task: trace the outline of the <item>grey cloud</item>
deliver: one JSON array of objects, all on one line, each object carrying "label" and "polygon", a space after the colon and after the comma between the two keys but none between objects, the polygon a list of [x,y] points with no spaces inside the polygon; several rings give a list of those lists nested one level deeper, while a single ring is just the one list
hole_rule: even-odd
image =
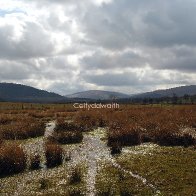
[{"label": "grey cloud", "polygon": [[72,83],[68,82],[57,82],[59,81],[55,82],[55,80],[48,88],[49,92],[50,91],[56,92],[62,95],[66,95],[71,94],[75,92],[84,91],[86,90],[85,86],[81,85],[82,84],[72,85]]},{"label": "grey cloud", "polygon": [[160,70],[174,70],[184,72],[190,72],[195,73],[196,71],[196,47],[185,46],[182,46],[178,47],[174,47],[162,49],[158,49],[150,50],[149,53],[151,53],[150,60],[149,62],[152,68]]},{"label": "grey cloud", "polygon": [[122,87],[120,86],[128,87],[128,86],[132,87],[137,86],[141,88],[142,84],[144,86],[152,86],[164,84],[191,84],[191,82],[192,82],[188,76],[189,75],[175,74],[170,74],[168,78],[164,77],[161,72],[155,71],[147,72],[143,74],[139,73],[137,75],[134,71],[130,72],[131,71],[124,73],[107,73],[109,72],[102,74],[91,74],[87,73],[83,76],[87,82],[101,86]]},{"label": "grey cloud", "polygon": [[94,75],[95,74],[87,75],[86,74],[85,79],[87,82],[102,86],[119,86],[136,85],[138,81],[138,80],[137,76],[133,73],[125,74],[114,74],[106,73],[108,74]]},{"label": "grey cloud", "polygon": [[[189,0],[185,1],[179,0],[117,0],[97,6],[93,0],[83,0],[79,1],[63,0],[53,0],[31,1],[17,0],[24,3],[23,11],[27,14],[19,13],[20,21],[17,14],[12,17],[18,20],[18,25],[12,22],[0,24],[0,69],[1,67],[0,78],[3,80],[23,81],[27,84],[39,85],[53,91],[57,91],[62,94],[66,94],[89,88],[116,89],[119,87],[123,89],[145,90],[144,86],[151,90],[155,87],[160,87],[182,84],[188,84],[196,82],[194,78],[196,70],[196,4],[196,0]],[[67,57],[72,54],[76,57],[76,66],[67,61]],[[21,30],[21,37],[15,41],[15,29]],[[70,45],[67,46],[66,36],[70,37]],[[31,14],[24,8],[29,6]],[[0,18],[1,20],[5,20],[7,16]],[[64,13],[66,20],[61,18]],[[138,70],[144,70],[140,74]],[[30,21],[27,15],[30,14]],[[32,14],[34,9],[36,14]]]},{"label": "grey cloud", "polygon": [[70,77],[74,77],[75,71],[69,63],[68,63],[66,58],[57,56],[59,57],[40,58],[36,59],[25,60],[21,60],[16,62],[11,60],[4,60],[0,61],[0,79],[3,80],[28,80],[32,79],[37,81],[45,79],[46,80],[59,80],[70,81],[72,80],[68,78]]},{"label": "grey cloud", "polygon": [[26,22],[23,26],[22,28],[23,30],[21,38],[19,40],[15,40],[15,35],[14,28],[15,27],[10,25],[0,26],[0,37],[1,35],[0,44],[0,57],[3,58],[15,59],[20,58],[30,58],[46,56],[51,55],[54,51],[55,49],[54,44],[50,36],[41,26],[41,25],[31,22]]},{"label": "grey cloud", "polygon": [[119,50],[123,48],[136,46],[149,45],[160,47],[185,44],[196,45],[196,40],[195,36],[196,32],[196,11],[195,13],[196,3],[194,0],[185,1],[177,0],[172,1],[152,0],[148,1],[122,0],[120,1],[116,0],[110,4],[106,4],[100,7],[93,7],[86,12],[81,22],[81,27],[87,34],[93,42],[95,44],[106,48]]},{"label": "grey cloud", "polygon": [[0,61],[0,77],[1,81],[6,80],[21,80],[29,78],[32,76],[33,67],[29,66],[26,65],[20,62],[6,61]]},{"label": "grey cloud", "polygon": [[171,69],[180,70],[188,72],[196,72],[196,57],[194,56],[190,57],[183,57],[175,58],[171,60],[168,60],[166,63],[162,64],[160,68],[163,69]]},{"label": "grey cloud", "polygon": [[121,68],[132,67],[142,67],[147,62],[147,58],[144,57],[134,52],[130,52],[124,51],[126,52],[115,54],[105,54],[101,52],[97,52],[95,53],[91,56],[85,56],[85,57],[81,59],[81,63],[83,64],[86,69],[109,69],[121,67]]}]

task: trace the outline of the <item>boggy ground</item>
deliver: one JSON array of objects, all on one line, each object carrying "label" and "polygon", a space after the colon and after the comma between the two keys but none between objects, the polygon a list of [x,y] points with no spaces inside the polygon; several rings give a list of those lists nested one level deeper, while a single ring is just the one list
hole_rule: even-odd
[{"label": "boggy ground", "polygon": [[[27,156],[27,166],[24,172],[8,176],[0,177],[0,195],[82,195],[152,195],[195,195],[196,178],[195,174],[196,162],[196,157],[194,144],[186,148],[182,145],[166,146],[157,144],[154,140],[146,143],[142,142],[134,146],[124,145],[120,146],[120,153],[111,156],[111,150],[114,146],[108,145],[108,136],[110,136],[110,124],[121,121],[124,122],[123,118],[128,114],[130,122],[140,121],[138,111],[142,112],[142,124],[146,120],[147,116],[145,112],[154,117],[150,119],[149,117],[147,122],[152,125],[153,119],[157,119],[156,115],[153,116],[154,109],[150,109],[146,108],[142,109],[134,108],[124,114],[120,111],[104,111],[101,116],[100,113],[91,113],[83,111],[73,111],[69,108],[66,112],[64,107],[53,109],[51,108],[46,110],[40,109],[40,113],[33,111],[23,111],[23,115],[29,115],[42,122],[47,122],[46,126],[45,133],[38,137],[20,140],[4,140],[8,145],[14,142],[22,148]],[[83,137],[82,142],[74,144],[59,144],[64,151],[62,164],[56,167],[51,168],[47,168],[46,164],[45,149],[45,144],[48,138],[53,138],[56,121],[57,118],[62,118],[67,122],[74,120],[76,124],[81,126],[82,133]],[[184,125],[186,122],[182,114],[180,124],[184,124],[179,129],[194,136],[195,132],[194,115],[189,116],[186,129]],[[41,168],[34,170],[29,170],[30,157],[35,154],[40,154],[40,164]],[[17,115],[18,111],[7,111],[4,115],[4,124],[7,114],[12,122]],[[193,112],[191,108],[181,110],[187,115],[188,110]],[[110,117],[110,113],[117,118],[117,121]],[[150,128],[145,124],[145,129]],[[15,113],[10,116],[9,112]],[[162,120],[157,120],[159,124]],[[179,117],[180,113],[175,115]],[[173,109],[167,108],[168,111]],[[165,115],[165,108],[163,112]]]},{"label": "boggy ground", "polygon": [[[64,145],[63,147],[69,155],[71,153],[70,161],[64,161],[61,166],[51,169],[46,169],[44,166],[42,169],[34,171],[26,171],[23,173],[1,179],[1,195],[70,195],[70,193],[75,191],[76,195],[80,193],[84,195],[171,195],[175,194],[182,195],[195,195],[194,189],[195,181],[196,156],[193,148],[171,147],[161,147],[157,145],[148,143],[135,147],[125,147],[120,155],[116,156],[111,156],[110,150],[107,146],[106,141],[106,130],[103,128],[98,128],[92,132],[84,133],[84,138],[81,144]],[[69,183],[70,168],[77,167],[82,167],[82,178],[81,182],[71,185]],[[38,151],[42,149],[41,145],[43,141],[39,138],[24,143],[23,146],[32,152],[33,150]],[[34,144],[36,148],[32,148]]]}]

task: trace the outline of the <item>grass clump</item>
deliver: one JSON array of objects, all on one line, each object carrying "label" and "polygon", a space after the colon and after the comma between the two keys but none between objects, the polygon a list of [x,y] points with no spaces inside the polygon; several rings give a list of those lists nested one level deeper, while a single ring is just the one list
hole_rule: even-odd
[{"label": "grass clump", "polygon": [[82,169],[78,166],[76,166],[76,167],[72,169],[71,174],[69,180],[69,184],[71,185],[79,183],[82,181]]},{"label": "grass clump", "polygon": [[113,143],[111,146],[110,151],[111,149],[111,153],[112,155],[119,154],[120,154],[122,150],[122,146],[117,143]]},{"label": "grass clump", "polygon": [[73,196],[78,195],[78,196],[83,195],[87,195],[83,193],[86,193],[86,183],[83,179],[85,171],[85,169],[84,165],[74,165],[76,166],[72,166],[72,169],[71,167],[70,172],[68,176],[67,186],[68,190],[68,195],[72,196],[73,194]]},{"label": "grass clump", "polygon": [[196,140],[192,135],[188,134],[182,134],[179,130],[178,126],[176,124],[168,123],[166,124],[161,125],[159,131],[157,131],[156,135],[155,133],[154,142],[162,146],[182,146],[187,147],[196,144]]},{"label": "grass clump", "polygon": [[50,184],[49,180],[44,178],[41,178],[39,181],[39,185],[40,185],[39,189],[42,190],[48,189]]},{"label": "grass clump", "polygon": [[5,176],[21,172],[25,170],[27,164],[26,163],[26,156],[24,152],[21,147],[18,146],[14,144],[11,144],[7,145],[1,145],[0,148],[0,176]]},{"label": "grass clump", "polygon": [[81,143],[79,142],[81,142],[83,138],[82,129],[81,129],[76,125],[72,123],[64,122],[63,120],[59,119],[57,122],[56,129],[55,127],[54,133],[54,137],[56,141],[62,144]]},{"label": "grass clump", "polygon": [[51,168],[61,165],[63,161],[63,150],[58,144],[52,143],[46,143],[45,148],[46,162],[46,166],[49,168]]},{"label": "grass clump", "polygon": [[72,122],[67,122],[62,118],[58,118],[57,121],[55,129],[56,132],[67,131],[80,131],[80,132],[84,130],[76,124]]},{"label": "grass clump", "polygon": [[108,139],[108,146],[112,146],[115,147],[116,145],[117,144],[121,146],[130,146],[142,144],[141,143],[140,128],[136,125],[131,125],[126,123],[114,122],[109,126]]},{"label": "grass clump", "polygon": [[62,132],[56,133],[54,134],[56,141],[62,144],[66,144],[79,143],[82,141],[83,137],[82,133],[77,131],[65,131],[67,132]]},{"label": "grass clump", "polygon": [[30,168],[31,170],[35,170],[40,168],[40,164],[41,160],[40,162],[40,156],[36,154],[34,155],[30,158]]},{"label": "grass clump", "polygon": [[98,127],[103,127],[107,126],[107,121],[108,123],[107,116],[108,118],[106,110],[101,110],[103,111],[96,110],[90,111],[84,110],[86,111],[79,111],[76,115],[74,119],[75,124],[76,124],[80,127],[85,131],[90,131]]}]

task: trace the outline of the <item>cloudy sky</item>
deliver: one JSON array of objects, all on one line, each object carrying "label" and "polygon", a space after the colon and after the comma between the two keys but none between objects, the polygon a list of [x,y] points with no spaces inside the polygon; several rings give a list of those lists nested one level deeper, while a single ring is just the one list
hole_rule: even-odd
[{"label": "cloudy sky", "polygon": [[101,0],[0,0],[0,82],[13,82],[20,83],[47,90],[56,92],[64,95],[80,91],[94,89],[118,91],[130,94],[140,92],[149,91],[162,88],[168,88],[183,85],[196,84],[196,0]]}]

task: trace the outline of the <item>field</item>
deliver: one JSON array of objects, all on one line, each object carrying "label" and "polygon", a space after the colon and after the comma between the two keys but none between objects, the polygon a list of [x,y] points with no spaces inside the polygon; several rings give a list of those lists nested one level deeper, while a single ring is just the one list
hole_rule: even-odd
[{"label": "field", "polygon": [[122,104],[119,109],[93,109],[89,110],[81,109],[75,109],[72,104],[43,104],[7,103],[0,103],[0,195],[25,195],[63,195],[67,196],[92,195],[112,195],[116,196],[143,195],[180,195],[185,196],[196,195],[196,117],[196,105],[130,105]]}]

